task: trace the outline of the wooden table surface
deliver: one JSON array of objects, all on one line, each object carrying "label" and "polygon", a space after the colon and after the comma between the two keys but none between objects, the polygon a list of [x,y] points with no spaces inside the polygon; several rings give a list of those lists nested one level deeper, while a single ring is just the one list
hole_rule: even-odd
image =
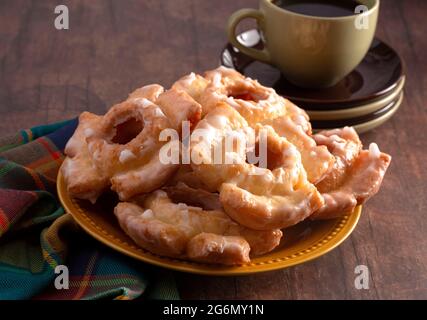
[{"label": "wooden table surface", "polygon": [[[71,0],[67,1],[33,0],[0,0],[0,134],[12,133],[17,129],[74,117],[85,110],[101,114],[109,106],[124,99],[133,88],[155,82],[168,86],[177,78],[191,71],[200,72],[218,66],[220,51],[226,41],[225,26],[228,16],[241,7],[257,7],[257,0],[132,0]],[[382,1],[377,35],[395,48],[405,60],[407,80],[403,105],[396,115],[387,123],[371,132],[361,135],[365,145],[375,140],[383,150],[391,154],[393,158],[380,192],[364,208],[362,218],[350,238],[334,251],[314,261],[284,270],[243,277],[211,277],[175,273],[182,298],[207,299],[384,299],[427,299],[427,175],[426,164],[427,156],[426,111],[427,89],[427,0]],[[70,12],[70,30],[55,30],[54,25],[54,9],[57,4],[66,4]],[[358,290],[354,287],[355,267],[361,264],[367,265],[370,272],[370,289]]]}]

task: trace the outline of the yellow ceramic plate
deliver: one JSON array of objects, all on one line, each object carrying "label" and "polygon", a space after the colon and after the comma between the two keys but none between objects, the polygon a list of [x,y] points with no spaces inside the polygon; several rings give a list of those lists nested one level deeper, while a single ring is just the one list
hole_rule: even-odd
[{"label": "yellow ceramic plate", "polygon": [[384,97],[379,100],[363,105],[356,107],[348,108],[344,109],[319,111],[310,110],[306,110],[311,120],[338,120],[355,118],[373,113],[378,110],[384,107],[394,100],[401,92],[403,88],[405,81],[405,76],[400,81],[400,82],[394,90],[390,93]]},{"label": "yellow ceramic plate", "polygon": [[349,236],[358,222],[361,212],[361,206],[357,207],[354,212],[341,218],[327,221],[307,221],[285,230],[283,240],[279,246],[271,253],[252,259],[251,263],[234,267],[227,267],[186,261],[159,256],[138,247],[120,228],[112,212],[116,201],[111,194],[102,196],[94,206],[87,201],[72,199],[67,192],[63,177],[59,173],[57,184],[59,198],[66,211],[71,214],[80,226],[91,235],[108,246],[124,254],[145,262],[162,267],[186,272],[209,275],[219,275],[223,276],[240,275],[269,271],[284,268],[306,262],[321,256],[335,248]]}]

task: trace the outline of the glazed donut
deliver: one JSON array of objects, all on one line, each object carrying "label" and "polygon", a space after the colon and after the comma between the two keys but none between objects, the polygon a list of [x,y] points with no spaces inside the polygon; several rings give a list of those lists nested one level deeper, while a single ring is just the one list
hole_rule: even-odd
[{"label": "glazed donut", "polygon": [[235,70],[224,67],[220,67],[214,70],[206,72],[205,78],[191,74],[177,81],[174,85],[177,89],[186,91],[202,104],[204,114],[214,109],[218,104],[226,103],[239,112],[253,129],[257,124],[271,125],[279,135],[285,137],[296,146],[302,157],[302,162],[307,172],[309,181],[313,183],[319,182],[332,167],[334,158],[324,146],[318,147],[311,136],[311,126],[306,113],[288,100],[280,96],[271,88],[267,88],[261,85],[257,81],[243,76]]},{"label": "glazed donut", "polygon": [[314,135],[314,138],[317,144],[328,148],[328,149],[335,159],[331,170],[316,186],[320,192],[324,192],[335,189],[340,185],[345,177],[346,171],[351,166],[362,149],[362,144],[356,131],[351,127],[345,127],[341,129],[325,130]]},{"label": "glazed donut", "polygon": [[[200,103],[202,95],[206,88],[209,83],[209,81],[203,77],[192,72],[191,73],[181,78],[172,85],[172,89],[185,92],[189,95],[196,101]],[[202,114],[203,116],[207,113],[202,109]]]},{"label": "glazed donut", "polygon": [[361,150],[362,145],[357,134],[353,128],[345,127],[345,128],[319,132],[315,137],[316,141],[320,144],[326,145],[336,159],[333,169],[317,186],[325,201],[324,205],[311,216],[311,219],[328,219],[338,217],[352,212],[356,206],[364,203],[372,196],[377,193],[382,182],[385,172],[390,164],[391,156],[381,152],[376,144],[371,144],[368,150]]},{"label": "glazed donut", "polygon": [[183,203],[173,203],[165,191],[157,190],[140,201],[141,206],[134,203],[119,202],[114,211],[116,216],[123,230],[140,246],[154,253],[173,257],[182,258],[209,263],[215,263],[231,265],[250,262],[250,255],[259,255],[271,251],[279,244],[282,234],[281,230],[265,231],[257,231],[248,229],[234,222],[221,210],[205,210],[200,207],[189,206]]},{"label": "glazed donut", "polygon": [[242,115],[252,128],[257,124],[269,125],[273,127],[278,134],[283,137],[296,146],[302,157],[302,163],[307,172],[309,181],[313,183],[319,182],[331,168],[334,161],[333,157],[324,146],[319,147],[311,136],[311,126],[308,116],[305,111],[298,107],[288,100],[280,96],[271,88],[267,88],[261,85],[255,80],[243,77],[241,74],[234,70],[221,67],[217,69],[206,73],[206,78],[210,80],[211,85],[207,87],[206,94],[213,103],[218,103],[218,101],[225,101]]},{"label": "glazed donut", "polygon": [[94,164],[88,150],[85,134],[86,130],[91,130],[98,131],[102,117],[88,112],[83,112],[79,117],[79,124],[74,134],[67,143],[64,151],[67,156],[64,161],[60,169],[63,175],[69,194],[74,197],[88,200],[94,203],[101,193],[109,187],[109,180],[108,176],[98,170]]},{"label": "glazed donut", "polygon": [[216,192],[216,187],[210,187],[205,183],[201,180],[200,176],[195,173],[190,164],[181,164],[177,172],[173,175],[168,183],[169,186],[174,186],[180,183],[183,183],[192,188],[198,189],[205,190],[209,192]]},{"label": "glazed donut", "polygon": [[[257,132],[263,129],[267,131],[266,142],[268,168],[261,168],[246,162],[246,154],[248,150],[238,144],[234,145],[232,150],[222,148],[225,137],[236,136],[241,144],[251,132],[246,121],[239,113],[229,106],[223,103],[218,105],[199,122],[193,134],[202,129],[205,134],[202,139],[197,138],[191,139],[192,167],[196,175],[210,188],[215,188],[220,194],[220,199],[225,211],[230,217],[246,227],[258,230],[266,230],[279,229],[291,226],[305,219],[323,205],[323,200],[315,187],[307,180],[306,173],[301,163],[300,155],[294,146],[283,137],[278,136],[270,126],[257,126]],[[223,150],[222,159],[231,158],[233,163],[220,162],[215,161],[215,150]]]},{"label": "glazed donut", "polygon": [[161,86],[157,84],[150,84],[152,85],[147,85],[142,87],[135,90],[131,93],[129,95],[127,101],[134,103],[143,103],[144,99],[146,99],[150,101],[156,101],[160,94],[164,93],[164,88]]},{"label": "glazed donut", "polygon": [[267,119],[261,124],[271,126],[279,136],[284,137],[291,143],[293,144],[300,153],[302,163],[307,173],[308,180],[312,183],[316,184],[324,179],[328,172],[332,170],[335,160],[334,156],[329,152],[327,147],[323,145],[318,145],[311,135],[307,134],[300,126],[295,124],[289,117],[284,116],[273,119]]},{"label": "glazed donut", "polygon": [[208,210],[222,210],[222,206],[220,202],[218,193],[214,193],[207,191],[204,189],[196,188],[189,186],[181,181],[176,184],[169,186],[163,188],[167,193],[171,200],[176,203],[185,203],[192,206],[201,207]]},{"label": "glazed donut", "polygon": [[283,114],[284,110],[283,105],[284,100],[279,99],[273,89],[261,86],[257,81],[244,77],[239,73],[234,70],[222,67],[209,71],[205,73],[205,77],[210,81],[202,97],[202,105],[206,107],[208,111],[213,109],[219,102],[226,102],[243,116],[249,125],[253,126],[266,118],[274,118]]},{"label": "glazed donut", "polygon": [[[160,85],[150,85],[138,89],[131,93],[126,101],[114,106],[103,116],[95,116],[84,112],[80,118],[79,126],[65,151],[68,157],[64,163],[62,170],[69,190],[72,195],[79,198],[89,199],[93,202],[111,183],[111,188],[118,193],[120,199],[126,200],[137,194],[149,192],[161,187],[174,172],[180,164],[170,163],[165,164],[160,161],[159,154],[161,148],[167,143],[173,148],[174,143],[160,141],[159,136],[163,129],[180,129],[182,121],[189,120],[191,124],[195,125],[200,117],[201,111],[201,106],[189,96],[182,92],[171,90],[165,91]],[[180,107],[179,112],[172,113],[173,107]],[[152,101],[160,101],[161,107]],[[85,175],[81,175],[81,170],[85,170]],[[165,113],[169,115],[171,122]]]},{"label": "glazed donut", "polygon": [[196,124],[197,124],[201,117],[202,108],[200,104],[198,103],[189,95],[186,92],[177,90],[172,88],[160,95],[156,101],[156,103],[162,110],[171,123],[172,127],[177,129],[177,130],[181,128],[184,121],[190,121],[190,129],[193,129]]},{"label": "glazed donut", "polygon": [[192,73],[175,82],[173,88],[184,91],[191,96],[202,105],[202,117],[214,109],[218,103],[225,102],[232,106],[247,120],[250,125],[254,125],[266,118],[274,118],[287,112],[293,116],[307,131],[311,130],[307,115],[300,109],[290,105],[288,110],[285,105],[289,102],[277,95],[273,89],[262,86],[255,80],[246,78],[236,71],[222,66],[216,69],[206,72],[204,77]]},{"label": "glazed donut", "polygon": [[[190,129],[199,121],[201,114],[201,106],[187,94],[173,89],[164,92],[159,85],[150,85],[137,90],[131,95],[127,101],[110,109],[103,118],[102,134],[92,137],[88,137],[89,150],[97,167],[111,177],[112,189],[117,192],[121,200],[126,200],[137,194],[149,192],[162,186],[178,167],[179,163],[162,163],[159,158],[160,149],[165,144],[159,141],[159,135],[163,129],[174,129],[181,132],[182,121],[190,121]],[[122,143],[114,141],[115,128],[123,124],[129,132],[134,124],[129,118],[143,123],[142,130],[133,130],[136,135],[132,140]],[[169,141],[170,148],[180,147]]]},{"label": "glazed donut", "polygon": [[[194,180],[202,181],[208,190],[213,192],[219,191],[221,184],[243,171],[246,164],[246,142],[250,141],[251,137],[255,137],[255,130],[249,127],[245,119],[234,109],[223,103],[219,105],[202,119],[196,127],[191,136],[191,161],[192,175]],[[225,137],[233,137],[233,148],[224,153]]]},{"label": "glazed donut", "polygon": [[164,164],[159,161],[159,151],[162,145],[158,138],[162,129],[170,128],[170,123],[160,108],[145,98],[141,103],[134,101],[126,101],[112,107],[102,118],[99,130],[95,133],[87,132],[86,137],[89,152],[95,165],[103,175],[109,176],[113,190],[118,193],[120,199],[125,200],[137,194],[151,191],[161,186],[177,168],[177,164]]},{"label": "glazed donut", "polygon": [[213,109],[218,102],[225,102],[231,106],[242,115],[251,127],[268,119],[274,119],[278,117],[285,116],[289,118],[306,132],[311,134],[311,127],[308,115],[301,109],[296,106],[288,100],[278,95],[274,89],[262,86],[258,81],[245,77],[235,70],[223,67],[206,72],[205,76],[209,83],[201,99],[203,106],[209,110]]}]

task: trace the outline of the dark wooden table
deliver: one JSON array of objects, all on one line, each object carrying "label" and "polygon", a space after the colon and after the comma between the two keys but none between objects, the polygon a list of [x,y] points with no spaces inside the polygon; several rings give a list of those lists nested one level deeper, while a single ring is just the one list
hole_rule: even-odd
[{"label": "dark wooden table", "polygon": [[[229,14],[242,7],[257,7],[257,0],[164,0],[88,0],[58,1],[0,0],[0,134],[12,133],[17,129],[73,117],[86,110],[101,114],[109,106],[125,98],[132,89],[144,84],[157,82],[167,86],[180,76],[191,71],[200,72],[218,66],[220,51],[226,41],[225,24]],[[404,102],[397,114],[386,124],[362,136],[363,143],[377,141],[382,149],[394,156],[380,193],[364,207],[362,218],[350,238],[334,251],[314,261],[284,270],[243,277],[209,277],[175,273],[182,298],[207,299],[384,299],[427,298],[427,172],[426,167],[427,155],[426,112],[427,88],[427,0],[388,1],[382,1],[377,34],[395,48],[405,60],[407,77]],[[54,6],[65,3],[70,9],[70,30],[57,31],[54,27]],[[369,290],[357,290],[354,285],[355,267],[360,264],[368,265],[371,278]]]}]

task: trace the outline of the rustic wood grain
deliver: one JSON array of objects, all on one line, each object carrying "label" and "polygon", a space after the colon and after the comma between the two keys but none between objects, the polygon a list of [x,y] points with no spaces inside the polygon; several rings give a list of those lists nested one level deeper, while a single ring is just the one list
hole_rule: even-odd
[{"label": "rustic wood grain", "polygon": [[[214,1],[202,0],[126,0],[56,1],[0,0],[0,135],[23,128],[73,117],[85,110],[99,113],[125,97],[130,90],[143,84],[157,82],[167,87],[178,77],[191,71],[200,72],[218,65],[220,51],[225,41],[225,25],[228,15],[242,7],[257,7],[257,0],[218,0]],[[426,124],[427,76],[427,18],[427,2],[422,0],[382,0],[377,34],[396,49],[405,60],[407,77],[404,103],[396,115],[384,125],[362,136],[363,143],[378,142],[381,148],[393,156],[393,161],[379,194],[364,207],[362,218],[354,233],[336,250],[312,262],[284,270],[243,277],[209,277],[175,273],[182,298],[205,299],[386,299],[427,299],[427,243],[426,212],[427,172],[425,163],[427,154]],[[57,31],[54,27],[54,6],[65,3],[70,9],[70,30]],[[369,267],[371,278],[370,290],[357,290],[354,286],[354,267],[359,264],[365,264]]]}]

